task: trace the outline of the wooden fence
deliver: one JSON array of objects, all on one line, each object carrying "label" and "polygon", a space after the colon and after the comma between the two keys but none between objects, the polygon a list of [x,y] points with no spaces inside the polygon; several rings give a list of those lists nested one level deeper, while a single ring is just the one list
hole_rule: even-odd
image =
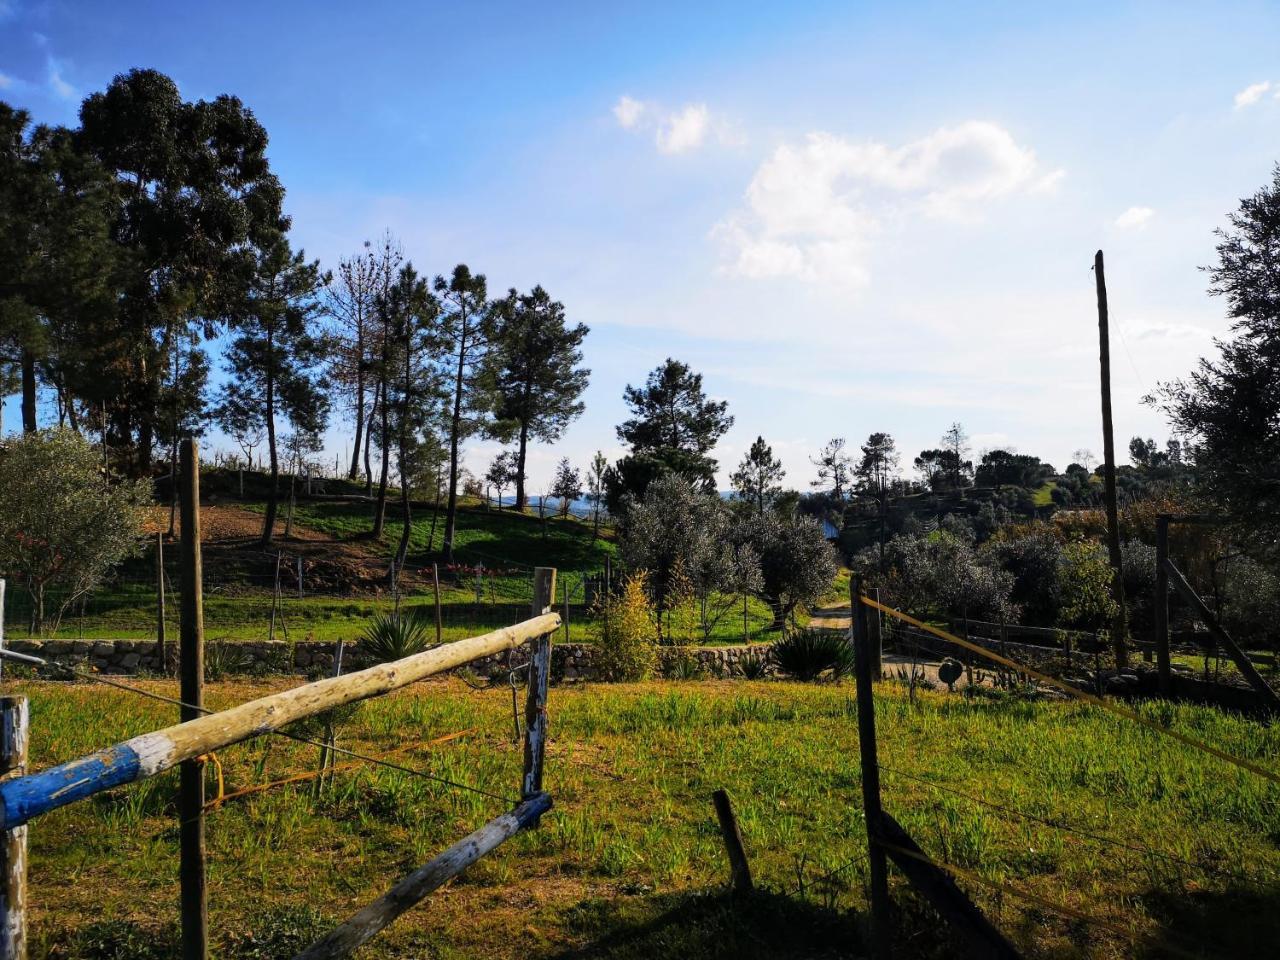
[{"label": "wooden fence", "polygon": [[300,955],[311,960],[346,956],[434,890],[517,833],[536,824],[553,804],[542,785],[547,725],[546,705],[551,661],[551,637],[561,624],[560,615],[551,612],[556,570],[536,567],[531,617],[521,623],[342,676],[334,676],[213,713],[202,706],[203,664],[202,590],[199,533],[199,474],[195,441],[187,439],[182,448],[182,541],[183,565],[180,724],[149,732],[76,760],[34,773],[26,774],[26,698],[0,699],[0,778],[0,819],[0,960],[22,960],[26,953],[25,915],[26,825],[37,816],[121,786],[180,767],[180,823],[182,954],[185,960],[204,960],[208,955],[207,910],[205,889],[204,786],[199,757],[251,738],[278,732],[291,723],[354,702],[380,696],[485,657],[530,646],[522,784],[519,803],[399,881],[387,893],[352,916]]}]

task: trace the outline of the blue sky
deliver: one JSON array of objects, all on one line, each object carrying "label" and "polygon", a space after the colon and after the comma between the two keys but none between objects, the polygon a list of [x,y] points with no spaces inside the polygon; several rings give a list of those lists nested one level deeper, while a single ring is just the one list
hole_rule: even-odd
[{"label": "blue sky", "polygon": [[[1198,269],[1213,258],[1213,231],[1242,197],[1264,185],[1280,153],[1280,6],[1273,4],[655,4],[292,4],[40,3],[0,0],[0,95],[48,122],[74,123],[79,100],[134,65],[165,70],[191,99],[234,93],[253,109],[271,136],[270,159],[286,186],[296,243],[329,265],[389,227],[421,271],[436,273],[465,260],[499,291],[541,283],[592,331],[585,351],[593,373],[586,414],[557,447],[536,450],[530,473],[536,490],[562,454],[583,465],[595,449],[620,453],[612,428],[626,415],[620,394],[670,354],[692,364],[738,420],[717,451],[725,476],[758,433],[772,443],[797,487],[813,478],[808,459],[827,438],[890,431],[909,460],[959,419],[979,450],[1000,445],[1044,456],[1061,469],[1079,447],[1101,451],[1092,252],[1106,250],[1112,317],[1116,433],[1166,436],[1161,416],[1140,401],[1157,382],[1185,374],[1227,326]],[[497,447],[476,441],[467,456],[479,468]]]}]

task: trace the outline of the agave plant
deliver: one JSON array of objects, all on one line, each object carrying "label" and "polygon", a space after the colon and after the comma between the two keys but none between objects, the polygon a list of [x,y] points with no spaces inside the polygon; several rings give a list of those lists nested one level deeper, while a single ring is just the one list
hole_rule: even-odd
[{"label": "agave plant", "polygon": [[413,612],[397,612],[389,614],[376,614],[360,638],[359,647],[365,655],[378,662],[387,662],[401,659],[423,651],[429,647],[430,635],[427,621]]},{"label": "agave plant", "polygon": [[783,672],[799,680],[812,681],[829,671],[833,680],[850,673],[854,665],[853,651],[845,632],[809,628],[791,632],[773,644],[771,653],[774,661]]},{"label": "agave plant", "polygon": [[739,667],[744,678],[748,680],[758,680],[767,677],[769,664],[768,656],[753,650],[745,652],[739,659]]}]

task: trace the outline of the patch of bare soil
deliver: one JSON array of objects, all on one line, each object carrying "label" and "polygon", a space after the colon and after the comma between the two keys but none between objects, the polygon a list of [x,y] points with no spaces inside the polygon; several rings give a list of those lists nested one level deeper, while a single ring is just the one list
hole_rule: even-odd
[{"label": "patch of bare soil", "polygon": [[[341,540],[294,522],[289,539],[284,537],[285,522],[282,516],[276,520],[273,544],[267,550],[260,544],[264,516],[236,505],[226,504],[201,504],[201,539],[206,580],[257,587],[270,586],[274,581],[277,553],[284,556],[280,564],[282,589],[289,591],[297,589],[297,557],[302,556],[304,586],[307,591],[340,595],[376,593],[386,587],[387,561],[372,553],[367,542]],[[169,533],[170,508],[157,506],[149,509],[144,528],[148,534]],[[175,538],[181,535],[181,515],[174,517]]]}]

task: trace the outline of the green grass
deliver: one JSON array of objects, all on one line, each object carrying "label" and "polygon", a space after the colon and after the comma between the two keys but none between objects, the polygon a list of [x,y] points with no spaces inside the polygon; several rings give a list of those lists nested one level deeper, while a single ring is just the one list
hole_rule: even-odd
[{"label": "green grass", "polygon": [[1034,491],[1032,503],[1037,507],[1047,507],[1053,505],[1052,493],[1057,486],[1057,482],[1052,480],[1046,482]]},{"label": "green grass", "polygon": [[[840,955],[857,945],[866,878],[853,686],[743,682],[556,687],[552,689],[546,783],[557,804],[538,830],[519,837],[403,917],[361,957],[802,957]],[[876,689],[884,803],[930,855],[1111,922],[1135,940],[962,884],[1031,957],[1166,957],[1165,927],[1186,950],[1243,958],[1280,937],[1274,897],[1280,892],[1280,788],[1142,728],[1082,705],[921,695],[885,683]],[[210,917],[219,956],[291,956],[298,943],[384,891],[390,883],[503,808],[504,804],[390,770],[366,767],[339,774],[331,791],[315,802],[306,786],[285,786],[226,804],[209,816]],[[73,946],[90,940],[129,939],[169,957],[177,899],[176,772],[49,814],[30,827],[34,956],[124,956]],[[510,739],[510,700],[447,680],[363,704],[341,730],[341,744],[357,750],[383,750],[474,726],[476,733],[432,750],[403,754],[405,764],[505,795],[515,792],[522,756]],[[38,768],[173,721],[173,708],[106,688],[27,683],[20,688],[32,698],[32,765]],[[1280,730],[1202,708],[1155,703],[1140,708],[1159,722],[1275,769],[1280,762]],[[314,767],[315,749],[270,737],[220,751],[229,791]],[[728,873],[708,796],[718,786],[730,789],[761,896],[744,904],[721,897]],[[903,923],[899,957],[954,956],[954,936],[922,909],[896,872],[891,886]],[[905,774],[1182,859],[1187,865],[1103,845],[938,792]],[[223,707],[280,688],[280,684],[210,684],[206,702]],[[276,953],[249,952],[254,939],[278,944]]]}]

